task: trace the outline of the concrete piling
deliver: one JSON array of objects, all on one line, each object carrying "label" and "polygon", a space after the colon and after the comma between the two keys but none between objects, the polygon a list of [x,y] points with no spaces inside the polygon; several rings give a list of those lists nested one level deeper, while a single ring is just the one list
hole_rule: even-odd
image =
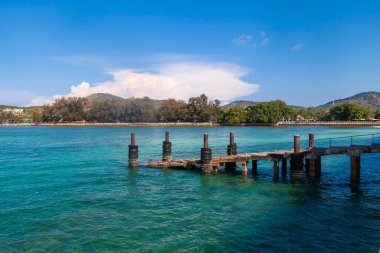
[{"label": "concrete piling", "polygon": [[165,141],[163,141],[163,149],[162,160],[165,161],[171,161],[172,157],[172,144],[169,139],[170,138],[169,133],[167,130],[165,133]]},{"label": "concrete piling", "polygon": [[313,133],[309,133],[309,148],[314,148],[315,147],[314,140],[314,134]]},{"label": "concrete piling", "polygon": [[206,132],[204,135],[204,146],[205,147],[201,148],[201,169],[202,171],[207,173],[211,173],[214,171],[212,166],[211,164],[212,156],[212,152],[208,144],[208,135]]},{"label": "concrete piling", "polygon": [[[228,146],[227,144],[227,155],[231,156],[232,155],[237,155],[237,146],[235,142],[234,135],[234,133],[232,132],[230,132],[230,141]],[[225,162],[225,167],[226,171],[231,172],[235,171],[236,167],[236,163],[234,162],[227,162],[226,164]]]},{"label": "concrete piling", "polygon": [[248,175],[248,171],[247,164],[248,162],[244,163],[242,165],[242,175]]},{"label": "concrete piling", "polygon": [[252,160],[252,173],[253,175],[257,175],[258,173],[258,161],[256,160]]},{"label": "concrete piling", "polygon": [[304,178],[304,173],[303,166],[304,168],[303,160],[304,156],[301,152],[300,141],[300,135],[294,135],[294,150],[292,156],[291,154],[290,167],[290,174],[292,178]]},{"label": "concrete piling", "polygon": [[133,167],[137,167],[138,165],[138,145],[136,145],[135,134],[133,131],[131,134],[131,144],[129,146],[129,153],[128,160],[129,166]]},{"label": "concrete piling", "polygon": [[273,162],[273,168],[274,174],[274,178],[277,179],[279,178],[279,160],[277,159],[276,158]]},{"label": "concrete piling", "polygon": [[361,160],[360,154],[355,154],[357,155],[351,155],[350,158],[350,163],[351,167],[350,172],[350,176],[351,180],[356,180],[360,178],[360,167],[361,169],[360,158]]},{"label": "concrete piling", "polygon": [[227,154],[230,155],[237,155],[237,144],[235,143],[234,134],[233,132],[230,132],[230,142],[228,146],[227,147]]}]

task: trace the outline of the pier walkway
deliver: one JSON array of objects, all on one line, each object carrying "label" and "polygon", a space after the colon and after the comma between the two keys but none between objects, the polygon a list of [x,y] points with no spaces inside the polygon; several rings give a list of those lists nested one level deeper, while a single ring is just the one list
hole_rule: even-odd
[{"label": "pier walkway", "polygon": [[[275,178],[279,177],[281,163],[281,172],[282,176],[286,176],[288,172],[288,160],[290,165],[289,173],[291,177],[301,178],[305,176],[316,178],[321,176],[322,163],[321,158],[325,156],[338,155],[346,155],[350,157],[350,178],[355,180],[360,178],[360,163],[362,154],[371,153],[380,153],[380,133],[320,139],[314,140],[314,134],[309,134],[308,144],[306,148],[302,149],[299,135],[294,135],[293,142],[273,144],[245,146],[239,147],[243,152],[238,154],[238,147],[235,142],[234,133],[230,132],[230,141],[224,150],[225,155],[221,154],[221,150],[216,149],[218,154],[213,156],[213,151],[208,144],[208,134],[204,134],[204,140],[203,147],[200,151],[196,152],[199,156],[185,159],[172,159],[171,143],[169,139],[169,132],[166,132],[163,144],[163,150],[161,160],[150,159],[146,165],[149,167],[159,168],[196,170],[207,173],[230,172],[236,172],[237,165],[241,166],[241,173],[245,175],[248,174],[248,164],[251,163],[251,173],[255,175],[258,169],[258,161],[263,160],[273,161],[273,174]],[[129,162],[130,166],[138,166],[138,147],[135,142],[135,136],[133,132],[131,135],[131,144],[129,147]],[[274,148],[270,151],[271,147],[288,147],[288,149],[278,149]],[[335,143],[341,144],[343,139],[347,145],[332,145]],[[249,152],[251,150],[261,150],[267,151]]]}]

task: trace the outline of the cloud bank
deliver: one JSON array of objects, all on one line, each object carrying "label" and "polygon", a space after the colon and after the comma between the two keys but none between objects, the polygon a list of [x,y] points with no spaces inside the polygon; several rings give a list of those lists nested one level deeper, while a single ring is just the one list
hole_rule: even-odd
[{"label": "cloud bank", "polygon": [[[70,91],[66,96],[71,96],[84,97],[94,93],[107,93],[126,98],[131,96],[136,97],[141,97],[148,96],[155,99],[162,99],[173,98],[185,100],[193,96],[197,96],[204,93],[212,99],[219,99],[223,102],[227,102],[238,97],[249,95],[258,92],[260,87],[258,84],[250,83],[240,79],[248,74],[247,70],[238,65],[223,63],[185,62],[178,62],[176,63],[166,64],[156,67],[154,71],[142,71],[131,69],[121,69],[108,72],[112,77],[112,80],[100,83],[91,84],[85,81],[75,86],[71,86]],[[31,101],[34,105],[48,102],[45,98],[38,98]],[[59,95],[53,96],[58,97]]]}]

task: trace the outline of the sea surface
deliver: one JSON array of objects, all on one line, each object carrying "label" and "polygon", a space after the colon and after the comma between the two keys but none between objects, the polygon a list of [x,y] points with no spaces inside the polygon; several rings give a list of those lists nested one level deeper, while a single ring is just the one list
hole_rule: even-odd
[{"label": "sea surface", "polygon": [[[192,171],[147,168],[143,165],[150,159],[160,159],[165,130],[170,131],[174,157],[185,157],[198,156],[203,140],[203,133],[209,133],[210,145],[216,154],[225,153],[230,131],[234,131],[239,153],[274,149],[291,148],[294,134],[300,134],[303,148],[307,146],[308,133],[314,132],[317,146],[360,144],[380,143],[380,135],[366,135],[380,132],[380,128],[276,127],[179,127],[175,128],[147,127],[0,127],[0,252],[325,252],[378,252],[380,240],[380,154],[367,154],[362,156],[361,180],[358,184],[352,185],[349,178],[350,170],[349,157],[344,155],[324,157],[322,161],[322,177],[319,182],[291,183],[288,177],[273,180],[273,163],[266,161],[259,161],[258,177],[229,174],[206,175]],[[141,167],[134,169],[128,168],[128,146],[132,130],[136,133],[136,141],[139,146]],[[354,138],[328,139],[330,138],[365,134]]]}]

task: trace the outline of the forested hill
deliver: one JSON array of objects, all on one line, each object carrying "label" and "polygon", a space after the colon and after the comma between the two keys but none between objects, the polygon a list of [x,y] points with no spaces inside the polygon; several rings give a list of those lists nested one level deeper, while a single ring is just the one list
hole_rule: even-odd
[{"label": "forested hill", "polygon": [[[128,101],[131,101],[135,99],[136,98],[131,97],[126,99],[121,97],[106,93],[95,93],[86,97],[86,99],[90,102],[102,102],[106,101],[110,102],[114,104],[122,104]],[[157,108],[161,105],[162,101],[160,100],[152,100],[155,108]]]},{"label": "forested hill", "polygon": [[336,105],[344,103],[350,103],[358,105],[364,107],[370,107],[375,111],[376,111],[380,110],[380,92],[376,92],[372,91],[373,92],[366,92],[360,93],[350,97],[336,100],[317,107],[319,109],[326,109],[332,106],[333,102]]},{"label": "forested hill", "polygon": [[228,109],[236,107],[245,109],[246,108],[250,106],[253,106],[258,103],[256,102],[250,101],[246,101],[240,100],[239,101],[235,101],[223,106],[224,109]]}]

